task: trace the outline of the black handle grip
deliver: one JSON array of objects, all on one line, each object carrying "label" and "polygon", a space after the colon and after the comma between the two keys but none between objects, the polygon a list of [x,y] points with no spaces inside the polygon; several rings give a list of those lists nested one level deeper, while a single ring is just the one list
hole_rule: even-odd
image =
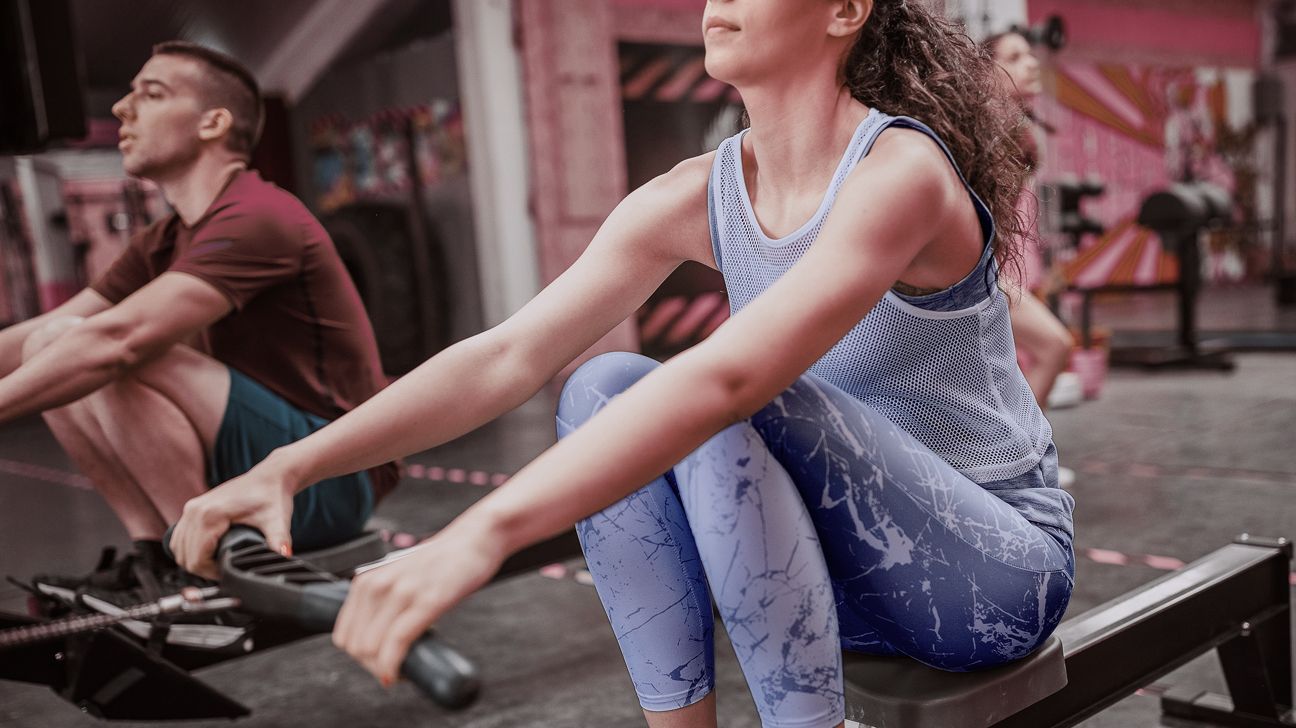
[{"label": "black handle grip", "polygon": [[266,539],[258,529],[249,526],[233,524],[218,542],[216,557],[218,561],[229,551],[246,546],[261,545],[266,545]]},{"label": "black handle grip", "polygon": [[[260,578],[253,572],[246,574],[222,574],[222,586],[225,591],[242,599],[244,608],[254,613],[288,618],[306,629],[321,632],[331,631],[349,590],[350,583],[323,574],[313,583],[276,583],[269,572],[266,578]],[[430,630],[411,646],[401,666],[401,673],[432,700],[447,708],[456,709],[465,707],[474,701],[480,689],[480,680],[475,666],[456,651],[443,643]],[[223,536],[218,547],[218,559],[225,569],[233,560],[227,556],[250,547],[265,547],[265,539],[259,531],[250,527],[235,525]],[[292,560],[275,554],[265,556],[282,564]]]},{"label": "black handle grip", "polygon": [[[475,666],[460,654],[437,639],[433,631],[429,630],[412,644],[401,666],[401,674],[437,703],[448,708],[462,708],[472,703],[480,690],[480,680]],[[349,591],[349,583],[342,581],[329,583],[309,584],[302,588],[297,621],[307,628],[322,631],[331,630],[341,607]]]},{"label": "black handle grip", "polygon": [[[226,533],[219,542],[216,556],[217,560],[227,551],[240,546],[265,543],[265,537],[256,529],[248,526],[234,525]],[[168,526],[161,540],[162,549],[166,557],[174,563],[175,557],[170,545],[175,528],[175,524]]]}]

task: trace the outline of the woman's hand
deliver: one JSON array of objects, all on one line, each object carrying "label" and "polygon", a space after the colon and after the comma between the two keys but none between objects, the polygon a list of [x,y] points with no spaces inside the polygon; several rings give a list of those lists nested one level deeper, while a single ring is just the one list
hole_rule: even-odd
[{"label": "woman's hand", "polygon": [[489,581],[503,562],[506,552],[492,530],[473,519],[470,511],[437,534],[390,563],[356,576],[335,625],[332,642],[359,662],[385,686],[393,684],[399,675],[400,667],[410,647],[434,622],[455,605]]},{"label": "woman's hand", "polygon": [[170,540],[170,547],[178,564],[187,571],[211,579],[219,579],[219,572],[213,558],[220,539],[235,523],[253,527],[261,531],[270,547],[284,554],[291,554],[290,522],[296,485],[286,472],[269,458],[255,468],[187,502]]}]

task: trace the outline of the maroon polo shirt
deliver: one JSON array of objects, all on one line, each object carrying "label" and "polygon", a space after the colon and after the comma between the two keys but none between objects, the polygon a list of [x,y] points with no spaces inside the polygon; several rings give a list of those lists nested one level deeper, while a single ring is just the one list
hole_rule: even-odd
[{"label": "maroon polo shirt", "polygon": [[[251,171],[237,171],[200,220],[187,227],[175,213],[134,236],[124,252],[91,288],[115,304],[167,271],[185,273],[207,282],[228,298],[234,310],[203,332],[199,345],[212,357],[252,378],[303,411],[332,420],[369,398],[385,385],[373,330],[353,283],[324,228],[298,199]],[[396,463],[388,463],[370,471],[376,501],[390,491],[400,477]]]}]

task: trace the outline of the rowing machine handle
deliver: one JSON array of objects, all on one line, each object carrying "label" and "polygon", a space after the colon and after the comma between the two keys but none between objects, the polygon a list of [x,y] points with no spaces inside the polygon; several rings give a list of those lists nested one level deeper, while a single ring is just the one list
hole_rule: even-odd
[{"label": "rowing machine handle", "polygon": [[[449,708],[465,707],[475,699],[479,684],[475,667],[457,652],[444,644],[429,631],[412,644],[401,666],[401,674],[437,703]],[[296,621],[304,627],[322,632],[331,630],[349,589],[348,582],[339,581],[325,584],[311,584],[303,587]]]},{"label": "rowing machine handle", "polygon": [[[242,600],[244,609],[264,616],[286,618],[307,629],[319,632],[331,632],[339,611],[348,593],[350,584],[342,580],[333,580],[290,586],[267,584],[262,580],[237,579],[239,589],[222,578],[222,588]],[[444,707],[454,709],[466,707],[474,701],[480,688],[480,681],[475,666],[460,654],[436,638],[430,630],[411,646],[401,666],[401,674],[430,698]],[[218,563],[225,564],[227,553],[245,548],[266,547],[265,538],[257,529],[236,524],[222,537],[217,550]],[[168,553],[171,530],[167,531],[164,540]]]},{"label": "rowing machine handle", "polygon": [[[401,666],[401,674],[428,696],[442,706],[453,709],[465,707],[476,698],[480,683],[475,667],[457,652],[443,643],[430,630],[411,646]],[[324,632],[331,631],[350,587],[349,582],[339,580],[330,582],[305,584],[301,588],[295,611],[294,620],[305,628]],[[227,552],[243,547],[265,545],[265,538],[257,529],[236,525],[227,532],[218,546],[218,558],[222,559]]]}]

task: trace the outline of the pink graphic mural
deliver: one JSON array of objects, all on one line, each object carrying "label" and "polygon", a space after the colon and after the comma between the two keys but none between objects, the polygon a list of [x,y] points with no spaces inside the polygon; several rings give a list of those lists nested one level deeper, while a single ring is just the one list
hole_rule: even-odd
[{"label": "pink graphic mural", "polygon": [[[1041,102],[1040,114],[1056,129],[1049,139],[1041,176],[1045,181],[1066,174],[1103,180],[1107,193],[1085,202],[1085,213],[1105,224],[1107,231],[1095,240],[1089,240],[1065,268],[1065,277],[1074,288],[1094,288],[1110,285],[1148,286],[1172,283],[1179,273],[1173,255],[1164,251],[1156,235],[1134,224],[1140,203],[1149,194],[1183,179],[1207,180],[1232,192],[1238,204],[1238,222],[1254,218],[1254,181],[1249,146],[1251,119],[1229,118],[1230,90],[1240,87],[1236,80],[1250,78],[1246,69],[1178,68],[1131,64],[1107,64],[1084,61],[1062,61],[1056,69],[1055,95]],[[1212,264],[1216,279],[1240,278],[1244,239],[1235,235],[1212,246]]]}]

